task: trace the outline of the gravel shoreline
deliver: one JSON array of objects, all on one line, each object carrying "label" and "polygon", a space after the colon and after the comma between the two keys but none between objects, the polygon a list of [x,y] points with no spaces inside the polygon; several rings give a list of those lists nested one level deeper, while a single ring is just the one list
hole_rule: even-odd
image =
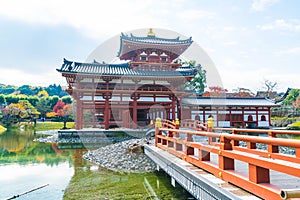
[{"label": "gravel shoreline", "polygon": [[129,140],[113,144],[94,150],[86,152],[83,156],[83,158],[89,161],[99,165],[110,170],[119,172],[124,173],[144,173],[151,172],[156,170],[156,164],[148,157],[142,152],[129,151],[134,147],[141,147],[145,143],[153,142],[146,139],[132,139]]}]

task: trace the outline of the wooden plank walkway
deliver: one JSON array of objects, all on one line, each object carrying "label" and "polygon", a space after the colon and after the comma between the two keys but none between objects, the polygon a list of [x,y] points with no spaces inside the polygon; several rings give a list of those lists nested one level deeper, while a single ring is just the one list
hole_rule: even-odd
[{"label": "wooden plank walkway", "polygon": [[[189,192],[197,199],[221,199],[219,200],[228,199],[258,200],[262,199],[232,184],[228,183],[221,179],[215,176],[210,173],[203,170],[163,150],[152,145],[145,145],[145,153],[162,169],[171,176],[172,180],[173,179]],[[185,180],[181,180],[178,174],[172,172],[174,167],[181,169],[180,172],[184,177],[189,177],[190,181]],[[195,185],[191,186],[191,184],[195,184],[198,183],[201,185]],[[215,161],[212,155],[212,162],[216,162]],[[205,187],[205,184],[209,184],[209,187]]]}]

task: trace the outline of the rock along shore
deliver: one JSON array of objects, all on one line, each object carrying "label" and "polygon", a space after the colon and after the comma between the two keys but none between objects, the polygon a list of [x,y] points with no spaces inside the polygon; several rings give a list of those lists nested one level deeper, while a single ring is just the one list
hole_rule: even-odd
[{"label": "rock along shore", "polygon": [[133,139],[113,144],[103,147],[99,148],[99,149],[86,152],[83,156],[83,158],[110,170],[119,172],[124,173],[142,173],[151,172],[156,169],[156,164],[142,152],[139,150],[143,149],[142,146],[145,143],[153,142],[146,139]]}]

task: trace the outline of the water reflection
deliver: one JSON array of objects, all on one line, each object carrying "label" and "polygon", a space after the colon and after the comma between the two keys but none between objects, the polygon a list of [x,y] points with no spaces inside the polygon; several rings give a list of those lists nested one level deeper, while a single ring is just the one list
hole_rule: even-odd
[{"label": "water reflection", "polygon": [[33,142],[34,138],[40,137],[32,131],[9,130],[0,136],[0,199],[7,199],[14,196],[31,190],[47,184],[50,185],[20,197],[17,199],[43,199],[47,200],[72,199],[149,199],[157,198],[162,199],[186,199],[191,196],[180,187],[173,188],[170,183],[170,179],[165,173],[161,172],[142,174],[121,174],[109,171],[82,159],[82,154],[87,150],[81,149],[65,149],[68,144],[63,147],[57,144],[49,144]]},{"label": "water reflection", "polygon": [[36,136],[33,131],[29,131],[9,130],[0,136],[0,182],[1,186],[0,191],[0,199],[7,199],[26,192],[46,184],[50,184],[48,186],[22,196],[17,199],[63,199],[64,190],[67,186],[74,172],[73,168],[72,155],[72,151],[60,151],[55,144],[44,144],[32,141]]}]

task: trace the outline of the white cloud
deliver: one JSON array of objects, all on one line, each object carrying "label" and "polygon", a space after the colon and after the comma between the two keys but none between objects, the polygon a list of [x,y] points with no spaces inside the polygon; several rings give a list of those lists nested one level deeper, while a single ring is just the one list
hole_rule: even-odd
[{"label": "white cloud", "polygon": [[262,30],[277,30],[290,31],[299,32],[300,30],[300,20],[298,20],[296,19],[287,21],[283,19],[279,19],[277,20],[276,20],[272,23],[260,26],[257,27],[261,29]]},{"label": "white cloud", "polygon": [[235,46],[239,43],[236,41],[227,41],[229,42],[224,42],[223,45],[226,46]]},{"label": "white cloud", "polygon": [[180,12],[177,13],[177,16],[181,19],[190,20],[209,19],[214,19],[216,17],[216,13],[204,10],[199,10],[191,9],[189,10],[184,10]]},{"label": "white cloud", "polygon": [[281,54],[291,54],[300,55],[300,47],[293,47],[295,48],[291,48],[284,50],[282,50],[277,53]]},{"label": "white cloud", "polygon": [[278,0],[254,0],[252,1],[251,10],[256,11],[263,11],[268,7],[278,2]]},{"label": "white cloud", "polygon": [[[39,86],[47,86],[54,83],[59,84],[63,86],[66,86],[66,82],[65,78],[64,78],[54,70],[50,71],[45,71],[45,73],[36,74],[32,74],[30,71],[27,73],[21,70],[14,69],[8,68],[4,68],[6,69],[1,69],[0,83],[4,83],[7,84],[20,86],[26,84],[26,85]],[[50,69],[54,67],[52,65]]]},{"label": "white cloud", "polygon": [[[26,23],[51,25],[64,24],[74,27],[84,34],[94,38],[101,38],[101,36],[107,37],[112,35],[119,34],[120,30],[125,31],[133,29],[151,27],[165,27],[163,16],[168,15],[169,11],[164,8],[168,5],[160,6],[152,6],[155,5],[161,5],[161,1],[140,1],[136,0],[131,2],[114,0],[106,1],[89,0],[85,1],[78,1],[68,0],[64,1],[54,0],[47,0],[43,1],[35,0],[22,1],[14,0],[9,1],[2,1],[0,8],[0,16],[2,16],[26,22]],[[180,4],[180,0],[175,3]],[[175,9],[176,5],[172,8]]]}]

